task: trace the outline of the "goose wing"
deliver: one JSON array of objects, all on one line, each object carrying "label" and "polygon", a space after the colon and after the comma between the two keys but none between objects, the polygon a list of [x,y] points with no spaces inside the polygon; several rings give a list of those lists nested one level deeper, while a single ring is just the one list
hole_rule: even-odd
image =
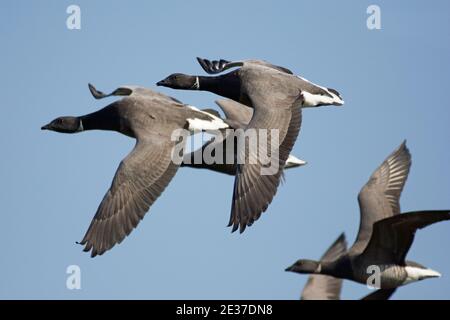
[{"label": "goose wing", "polygon": [[138,139],[136,145],[132,151],[120,164],[110,187],[99,206],[97,211],[83,239],[80,244],[85,245],[84,251],[91,251],[91,256],[100,255],[122,241],[138,224],[150,207],[162,193],[176,173],[178,166],[172,162],[171,151],[175,143],[170,140],[170,135],[153,134]]},{"label": "goose wing", "polygon": [[364,250],[371,236],[374,223],[383,219],[400,213],[400,208],[399,199],[409,173],[411,162],[411,156],[405,142],[403,142],[376,170],[361,190],[358,196],[358,200],[360,208],[360,225],[356,241],[350,250],[351,253],[359,254]]},{"label": "goose wing", "polygon": [[389,300],[389,299],[393,294],[396,290],[396,288],[392,288],[394,289],[379,289],[368,295],[362,298],[361,300]]},{"label": "goose wing", "polygon": [[[245,83],[247,93],[254,108],[253,117],[244,132],[244,136],[253,132],[257,137],[265,133],[268,139],[264,142],[257,138],[257,148],[238,148],[237,153],[238,162],[234,187],[231,212],[229,223],[233,232],[239,228],[241,233],[256,220],[265,211],[275,195],[281,179],[284,166],[300,131],[302,115],[300,106],[303,98],[300,91],[293,95],[281,94],[272,94],[267,88],[265,81],[259,81],[258,72],[250,76],[257,79]],[[271,168],[268,168],[265,160],[270,160]],[[278,142],[274,137],[278,132]],[[260,70],[263,74],[267,70]],[[267,155],[265,159],[260,155]]]},{"label": "goose wing", "polygon": [[156,97],[180,104],[184,104],[182,102],[174,98],[152,90],[144,87],[136,86],[122,86],[117,88],[110,93],[107,94],[99,90],[93,85],[89,82],[88,87],[90,92],[95,99],[101,99],[114,96],[135,96],[155,98]]},{"label": "goose wing", "polygon": [[446,220],[450,220],[450,210],[437,210],[435,211],[419,211],[401,214],[378,221],[374,225],[372,235],[368,244],[361,256],[361,258],[368,261],[372,261],[378,264],[390,264],[407,265],[405,258],[413,242],[416,230],[421,229],[434,223]]},{"label": "goose wing", "polygon": [[[300,297],[303,300],[339,300],[342,286],[343,280],[334,277],[322,275],[310,275]],[[330,247],[325,253],[320,260],[323,261],[334,261],[347,252],[347,243],[345,239],[345,235],[342,233],[339,237]]]},{"label": "goose wing", "polygon": [[271,68],[292,75],[292,71],[286,68],[280,66],[274,65],[266,61],[260,60],[254,60],[234,61],[230,61],[222,59],[218,60],[210,60],[197,57],[197,60],[201,66],[204,70],[206,72],[210,74],[215,74],[220,73],[228,69],[235,67],[240,67],[246,64],[251,64],[263,66]]}]

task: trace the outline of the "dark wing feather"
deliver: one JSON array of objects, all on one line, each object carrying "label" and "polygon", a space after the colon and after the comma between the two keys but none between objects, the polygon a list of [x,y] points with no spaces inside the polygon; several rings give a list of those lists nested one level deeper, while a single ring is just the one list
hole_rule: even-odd
[{"label": "dark wing feather", "polygon": [[88,87],[92,95],[95,99],[101,99],[112,96],[126,96],[131,95],[133,91],[129,88],[124,87],[120,87],[116,89],[112,92],[108,94],[103,93],[103,92],[96,89],[95,86],[89,83]]},{"label": "dark wing feather", "polygon": [[370,294],[362,298],[361,300],[388,300],[393,294],[396,290],[398,288],[395,288],[391,289],[381,289],[377,290]]},{"label": "dark wing feather", "polygon": [[450,210],[440,210],[438,211],[421,211],[406,213],[381,220],[375,223],[372,235],[367,247],[361,256],[361,259],[379,264],[389,264],[406,265],[405,259],[414,239],[416,230],[420,229],[437,222],[446,220],[450,220]]},{"label": "dark wing feather", "polygon": [[206,72],[210,74],[215,74],[220,73],[228,69],[235,67],[240,67],[246,64],[253,64],[267,67],[292,75],[293,73],[292,71],[284,67],[278,66],[262,60],[255,60],[237,61],[231,62],[223,59],[217,60],[212,60],[204,59],[197,57],[197,60],[201,66],[204,70]]},{"label": "dark wing feather", "polygon": [[139,139],[134,149],[121,163],[116,173],[110,188],[104,197],[83,239],[80,243],[85,246],[84,251],[92,251],[90,256],[100,255],[122,241],[138,224],[150,207],[165,189],[175,174],[178,168],[171,160],[171,153],[173,142],[159,136],[151,141]]},{"label": "dark wing feather", "polygon": [[[335,278],[330,276],[320,275],[310,275],[301,295],[301,300],[339,300],[340,298],[342,286],[342,279]],[[347,242],[345,239],[345,235],[342,233],[324,254],[320,260],[321,261],[334,261],[338,259],[347,252]]]},{"label": "dark wing feather", "polygon": [[197,57],[197,60],[201,66],[204,70],[206,72],[210,74],[215,74],[220,73],[226,70],[234,67],[238,67],[243,65],[243,62],[232,62],[225,60],[222,59],[218,60],[213,60],[211,61],[207,59],[204,59]]},{"label": "dark wing feather", "polygon": [[358,197],[360,209],[360,224],[358,234],[355,243],[349,251],[353,254],[358,254],[362,252],[366,246],[371,236],[374,223],[383,219],[400,213],[400,208],[399,199],[409,173],[411,162],[411,156],[405,142],[403,142],[376,170],[361,190]]},{"label": "dark wing feather", "polygon": [[[279,145],[273,145],[272,139],[267,139],[268,144],[264,146],[259,143],[258,150],[247,150],[252,148],[237,148],[238,163],[234,187],[231,214],[229,224],[234,232],[239,228],[241,233],[249,226],[258,219],[272,201],[280,182],[285,163],[291,151],[299,133],[301,124],[301,110],[299,106],[302,98],[300,91],[298,96],[287,98],[282,102],[260,91],[253,92],[250,98],[255,108],[253,116],[246,130],[253,129],[258,133],[260,129],[266,129],[269,137],[272,129],[279,130]],[[277,163],[279,169],[271,174],[261,174],[264,166],[255,151],[259,151],[263,154],[269,155],[272,163]]]}]

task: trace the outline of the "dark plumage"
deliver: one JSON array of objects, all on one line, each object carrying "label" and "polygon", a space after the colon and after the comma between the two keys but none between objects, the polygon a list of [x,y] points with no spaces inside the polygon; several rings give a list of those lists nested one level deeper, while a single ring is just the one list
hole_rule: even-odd
[{"label": "dark plumage", "polygon": [[252,225],[268,207],[276,193],[282,175],[282,171],[299,133],[302,119],[301,107],[335,104],[339,105],[343,104],[341,98],[332,91],[314,84],[302,78],[295,76],[288,70],[260,60],[250,60],[239,62],[230,62],[223,60],[213,62],[198,58],[199,63],[209,73],[216,74],[232,67],[240,68],[222,75],[206,77],[185,75],[179,73],[173,74],[156,84],[176,89],[209,91],[244,104],[255,109],[252,117],[245,129],[246,133],[251,129],[258,132],[262,129],[269,133],[277,129],[279,139],[277,143],[274,139],[268,139],[267,144],[260,146],[260,151],[269,157],[271,164],[276,163],[276,169],[263,174],[266,168],[260,155],[254,150],[237,150],[237,158],[244,160],[242,164],[237,165],[229,227],[232,226],[232,231],[239,229],[242,233],[247,226]]},{"label": "dark plumage", "polygon": [[177,141],[172,141],[171,135],[174,130],[189,127],[191,120],[200,120],[206,123],[217,120],[207,113],[197,111],[184,105],[172,98],[145,88],[129,86],[125,86],[117,89],[111,94],[104,94],[90,85],[89,87],[94,97],[99,99],[117,94],[126,96],[122,99],[112,103],[97,112],[78,117],[59,117],[41,129],[67,133],[74,133],[94,129],[116,131],[133,138],[137,140],[135,147],[120,164],[110,187],[99,206],[97,211],[85,235],[80,243],[85,246],[84,251],[91,251],[92,257],[102,254],[124,239],[138,224],[145,214],[167,186],[180,166],[173,161],[171,153]]},{"label": "dark plumage", "polygon": [[[302,300],[340,300],[343,279],[320,274],[313,274],[308,277],[308,280],[302,292],[301,297]],[[342,233],[320,259],[321,263],[328,261],[334,261],[338,259],[347,252],[347,244],[344,233]],[[362,298],[362,300],[388,300],[395,291],[395,287],[394,289],[379,289],[368,295]]]},{"label": "dark plumage", "polygon": [[414,262],[406,261],[406,255],[413,241],[416,230],[440,221],[450,220],[450,210],[430,211],[420,211],[400,214],[399,199],[408,175],[411,163],[411,157],[404,141],[399,148],[392,153],[372,175],[361,191],[358,197],[361,215],[360,226],[356,241],[347,253],[332,261],[300,260],[286,270],[301,273],[322,274],[347,279],[366,284],[372,273],[371,268],[376,267],[378,272],[374,279],[379,279],[373,285],[383,289],[392,289],[402,285],[428,278],[441,276],[437,272],[426,268]]}]

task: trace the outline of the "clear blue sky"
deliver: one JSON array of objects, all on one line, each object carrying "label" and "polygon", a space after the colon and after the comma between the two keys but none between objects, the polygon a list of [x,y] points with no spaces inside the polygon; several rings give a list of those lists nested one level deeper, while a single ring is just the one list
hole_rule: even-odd
[{"label": "clear blue sky", "polygon": [[[357,193],[383,159],[406,138],[413,157],[412,169],[401,200],[402,211],[450,208],[450,111],[449,107],[450,5],[448,1],[359,1],[194,1],[0,1],[0,86],[2,90],[1,153],[0,298],[43,298],[74,299],[87,298],[214,299],[218,298],[279,299],[297,299],[306,280],[305,276],[284,272],[285,268],[299,258],[318,258],[343,230],[352,244],[359,224]],[[286,173],[287,179],[267,212],[244,234],[231,234],[227,226],[234,179],[207,172],[182,169],[134,232],[121,245],[93,260],[74,242],[81,240],[121,160],[133,148],[134,140],[112,132],[90,132],[74,135],[41,132],[40,127],[57,116],[87,114],[112,101],[95,101],[89,94],[87,83],[92,81],[100,90],[109,91],[122,84],[135,84],[155,88],[155,82],[173,72],[202,73],[195,56],[231,59],[260,58],[287,67],[312,81],[340,90],[346,102],[345,106],[305,110],[301,134],[293,153],[309,162],[308,166]],[[443,277],[409,285],[398,290],[393,299],[450,299],[450,223],[442,223],[419,231],[408,257],[441,272]],[[198,107],[213,107],[214,94],[157,89]],[[369,31],[366,27],[366,8],[373,2],[381,7],[382,30]],[[70,291],[66,287],[66,267],[75,264],[82,269],[82,289]],[[66,29],[66,7],[75,3],[81,7],[81,30]],[[343,298],[359,298],[369,291],[363,285],[344,282]]]}]

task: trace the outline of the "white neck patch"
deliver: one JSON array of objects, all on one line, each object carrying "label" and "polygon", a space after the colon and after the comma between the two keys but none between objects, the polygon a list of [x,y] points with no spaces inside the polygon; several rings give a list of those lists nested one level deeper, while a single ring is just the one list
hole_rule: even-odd
[{"label": "white neck patch", "polygon": [[200,87],[199,78],[197,75],[195,82],[192,86],[191,88],[194,89],[198,90]]},{"label": "white neck patch", "polygon": [[321,273],[322,269],[321,263],[319,263],[318,266],[315,271],[317,273]]},{"label": "white neck patch", "polygon": [[79,127],[77,131],[78,132],[84,131],[84,127],[83,126],[81,118],[80,121]]}]

